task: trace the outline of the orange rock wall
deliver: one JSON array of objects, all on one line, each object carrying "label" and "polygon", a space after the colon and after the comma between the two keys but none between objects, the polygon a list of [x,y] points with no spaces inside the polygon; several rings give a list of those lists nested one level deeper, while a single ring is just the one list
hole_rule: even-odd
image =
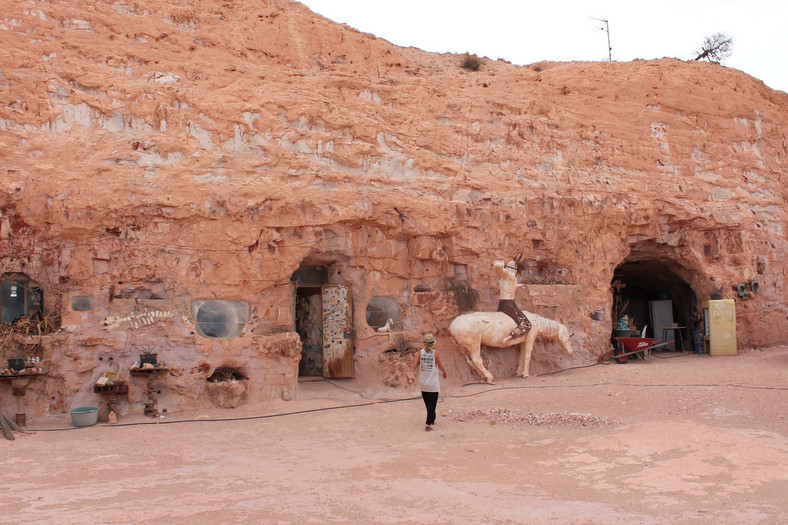
[{"label": "orange rock wall", "polygon": [[[786,176],[788,96],[743,73],[712,64],[669,59],[623,63],[540,63],[525,67],[486,59],[477,73],[458,68],[460,57],[398,47],[319,17],[294,1],[198,1],[34,1],[0,0],[0,248],[0,272],[23,272],[42,286],[48,310],[61,313],[65,334],[46,344],[49,376],[30,398],[34,415],[62,413],[66,408],[97,403],[91,384],[110,366],[128,368],[139,345],[157,345],[161,358],[183,374],[169,377],[159,405],[173,409],[211,406],[205,391],[206,374],[221,366],[242,367],[249,377],[248,402],[259,403],[296,390],[300,341],[294,332],[292,274],[302,264],[328,264],[331,282],[353,285],[356,383],[361,390],[393,384],[380,358],[398,332],[416,341],[422,331],[437,332],[456,382],[475,379],[444,331],[457,311],[449,286],[465,282],[480,292],[479,309],[494,308],[498,297],[491,262],[523,252],[533,267],[548,268],[517,293],[523,307],[566,323],[574,335],[574,358],[537,346],[536,372],[595,362],[609,352],[613,271],[630,256],[659,260],[687,282],[700,299],[718,282],[729,284],[759,278],[762,290],[751,300],[737,303],[739,347],[786,343]],[[212,339],[196,334],[190,308],[193,299],[248,300],[252,314],[240,338]],[[379,334],[365,324],[365,304],[381,294],[401,304],[402,321],[393,333]],[[142,386],[135,383],[121,411],[141,411]],[[72,296],[92,296],[95,307],[83,313],[70,310]],[[501,350],[496,359],[513,368],[513,351]],[[10,412],[11,402],[0,383],[0,408]],[[420,283],[431,291],[413,292]]]}]

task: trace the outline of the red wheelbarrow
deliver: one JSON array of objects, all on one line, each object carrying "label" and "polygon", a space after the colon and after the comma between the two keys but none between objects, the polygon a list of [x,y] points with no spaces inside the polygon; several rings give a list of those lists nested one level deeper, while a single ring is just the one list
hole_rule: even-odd
[{"label": "red wheelbarrow", "polygon": [[637,356],[644,360],[647,358],[652,349],[657,348],[674,343],[674,340],[666,342],[652,338],[626,337],[616,337],[617,347],[614,349],[613,356],[617,363],[626,363],[631,356]]}]

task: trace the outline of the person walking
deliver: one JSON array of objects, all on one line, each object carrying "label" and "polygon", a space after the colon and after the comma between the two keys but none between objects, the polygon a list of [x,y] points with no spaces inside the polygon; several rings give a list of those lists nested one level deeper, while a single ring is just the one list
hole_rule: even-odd
[{"label": "person walking", "polygon": [[440,382],[438,374],[438,369],[442,372],[443,378],[447,378],[447,374],[440,359],[433,334],[427,333],[423,338],[424,347],[419,352],[414,361],[413,367],[419,371],[419,383],[427,413],[425,431],[431,431],[436,419],[436,408],[440,390]]}]

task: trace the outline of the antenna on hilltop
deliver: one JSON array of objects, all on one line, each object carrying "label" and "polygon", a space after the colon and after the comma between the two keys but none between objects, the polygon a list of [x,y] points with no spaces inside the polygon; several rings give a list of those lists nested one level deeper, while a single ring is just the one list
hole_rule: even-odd
[{"label": "antenna on hilltop", "polygon": [[592,17],[588,17],[590,18],[604,23],[606,27],[600,27],[599,29],[606,32],[607,36],[608,46],[609,57],[609,61],[612,62],[612,48],[610,42],[609,21],[606,19],[600,19]]}]

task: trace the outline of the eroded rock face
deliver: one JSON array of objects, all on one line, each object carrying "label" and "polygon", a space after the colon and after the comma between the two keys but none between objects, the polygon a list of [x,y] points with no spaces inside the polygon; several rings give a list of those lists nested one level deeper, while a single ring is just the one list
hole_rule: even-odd
[{"label": "eroded rock face", "polygon": [[206,395],[213,405],[223,408],[235,408],[245,403],[248,395],[248,381],[244,380],[238,381],[228,381],[205,384],[205,391]]},{"label": "eroded rock face", "polygon": [[[379,356],[399,334],[417,341],[426,330],[436,333],[454,382],[476,379],[444,330],[466,304],[457,303],[457,287],[478,291],[473,310],[494,309],[498,299],[491,261],[524,253],[517,299],[522,307],[568,325],[576,352],[570,360],[554,347],[537,344],[531,374],[597,361],[610,350],[615,281],[623,276],[634,286],[658,283],[677,306],[676,317],[686,322],[717,285],[737,301],[737,334],[740,348],[786,342],[785,223],[788,96],[738,71],[709,64],[668,59],[625,63],[541,63],[525,67],[485,60],[477,73],[458,68],[461,57],[401,48],[314,15],[302,5],[284,0],[250,3],[203,0],[195,7],[140,0],[111,2],[1,2],[0,143],[4,155],[0,175],[0,272],[21,272],[42,288],[45,312],[60,314],[66,335],[44,344],[49,377],[28,399],[32,417],[58,413],[78,402],[98,402],[89,386],[111,365],[125,372],[142,346],[157,346],[160,358],[180,374],[167,377],[159,407],[198,408],[205,376],[198,364],[243,366],[249,378],[248,403],[277,398],[285,388],[295,393],[302,340],[298,335],[294,301],[304,292],[289,279],[301,266],[324,268],[324,283],[346,285],[352,290],[351,321],[339,338],[353,341],[351,371],[360,387],[383,387]],[[217,299],[234,302],[236,315],[210,314],[205,323],[242,323],[238,337],[214,337],[216,325],[200,327],[193,302]],[[381,333],[366,323],[367,303],[375,296],[393,297],[400,309],[394,332]],[[133,385],[118,412],[141,411],[143,385]],[[755,281],[759,289],[742,300],[732,286]],[[0,408],[12,410],[10,397],[0,392]]]},{"label": "eroded rock face", "polygon": [[412,351],[398,352],[393,349],[379,354],[378,361],[379,374],[383,385],[392,387],[403,388],[415,388],[418,379],[417,374],[413,367],[413,362],[418,350]]}]

